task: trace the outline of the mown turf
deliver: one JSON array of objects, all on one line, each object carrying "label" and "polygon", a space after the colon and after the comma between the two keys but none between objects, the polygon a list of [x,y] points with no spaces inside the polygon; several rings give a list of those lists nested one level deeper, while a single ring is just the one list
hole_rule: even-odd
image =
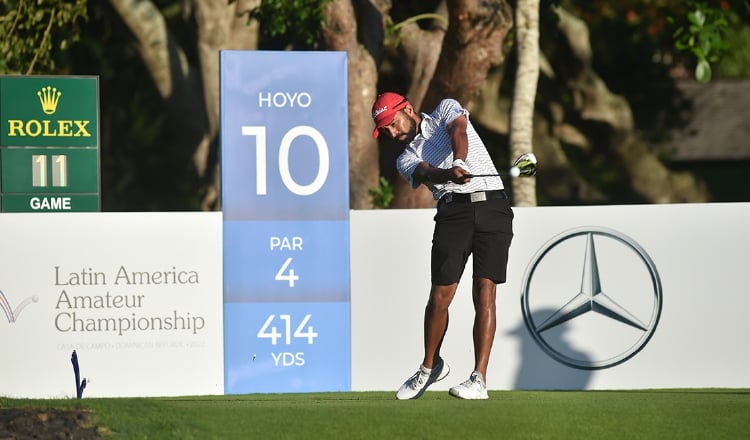
[{"label": "mown turf", "polygon": [[69,408],[94,410],[96,422],[109,437],[119,439],[216,439],[251,438],[274,439],[541,439],[729,439],[750,438],[750,389],[696,389],[690,390],[599,391],[491,391],[489,401],[463,401],[449,397],[446,392],[428,392],[417,401],[395,401],[391,392],[279,394],[162,398],[127,398],[67,400],[24,400],[0,398],[0,408]]}]

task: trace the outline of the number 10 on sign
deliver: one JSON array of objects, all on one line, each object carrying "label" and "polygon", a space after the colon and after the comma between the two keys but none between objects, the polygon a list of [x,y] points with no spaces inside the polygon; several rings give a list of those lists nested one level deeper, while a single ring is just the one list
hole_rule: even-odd
[{"label": "number 10 on sign", "polygon": [[[330,155],[328,145],[322,134],[312,126],[296,126],[291,129],[283,136],[279,149],[279,171],[282,181],[286,188],[294,194],[304,196],[315,194],[324,186],[328,176],[330,165]],[[318,152],[319,166],[316,177],[309,185],[298,184],[291,175],[290,165],[290,152],[293,141],[299,137],[309,137],[314,143]],[[267,195],[266,132],[266,127],[258,126],[242,126],[242,136],[254,136],[256,140],[256,194],[261,195]]]},{"label": "number 10 on sign", "polygon": [[65,155],[32,155],[32,187],[46,187],[50,186],[48,180],[48,169],[51,169],[51,186],[56,187],[64,187],[68,186],[68,157]]}]

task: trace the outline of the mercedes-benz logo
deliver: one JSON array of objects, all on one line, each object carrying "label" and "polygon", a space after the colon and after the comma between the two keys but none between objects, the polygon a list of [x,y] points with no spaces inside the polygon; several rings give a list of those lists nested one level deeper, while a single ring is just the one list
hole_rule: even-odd
[{"label": "mercedes-benz logo", "polygon": [[601,227],[580,227],[559,234],[544,244],[531,260],[523,279],[521,301],[525,323],[533,338],[546,353],[554,359],[570,367],[589,370],[609,368],[624,362],[636,355],[648,342],[656,330],[662,307],[662,287],[655,265],[643,248],[629,237],[617,231]]}]

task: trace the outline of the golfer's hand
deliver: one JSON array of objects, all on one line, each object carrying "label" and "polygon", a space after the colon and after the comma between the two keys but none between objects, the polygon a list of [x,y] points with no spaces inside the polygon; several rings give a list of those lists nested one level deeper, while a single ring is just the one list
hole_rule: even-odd
[{"label": "golfer's hand", "polygon": [[470,182],[471,178],[471,173],[463,167],[457,166],[453,166],[449,171],[450,178],[448,179],[452,182],[459,184],[464,184]]}]

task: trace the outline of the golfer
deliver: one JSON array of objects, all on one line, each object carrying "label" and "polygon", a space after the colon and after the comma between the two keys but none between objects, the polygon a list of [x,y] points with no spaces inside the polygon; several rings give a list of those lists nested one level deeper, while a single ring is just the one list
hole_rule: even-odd
[{"label": "golfer", "polygon": [[513,234],[512,227],[513,214],[500,177],[471,178],[470,174],[498,174],[487,150],[469,120],[469,112],[453,99],[443,99],[430,115],[417,112],[405,96],[388,92],[378,96],[372,108],[372,116],[376,126],[372,136],[386,135],[405,147],[397,159],[397,169],[410,183],[413,189],[424,183],[432,192],[434,199],[438,200],[431,254],[431,288],[424,316],[424,358],[416,373],[405,382],[396,393],[397,399],[417,399],[433,383],[446,377],[451,369],[439,354],[448,325],[449,307],[453,299],[469,256],[473,254],[473,275],[472,296],[475,313],[473,332],[474,368],[467,380],[451,388],[450,395],[465,399],[488,399],[486,379],[489,359],[496,329],[496,285],[505,282],[509,248]]}]

